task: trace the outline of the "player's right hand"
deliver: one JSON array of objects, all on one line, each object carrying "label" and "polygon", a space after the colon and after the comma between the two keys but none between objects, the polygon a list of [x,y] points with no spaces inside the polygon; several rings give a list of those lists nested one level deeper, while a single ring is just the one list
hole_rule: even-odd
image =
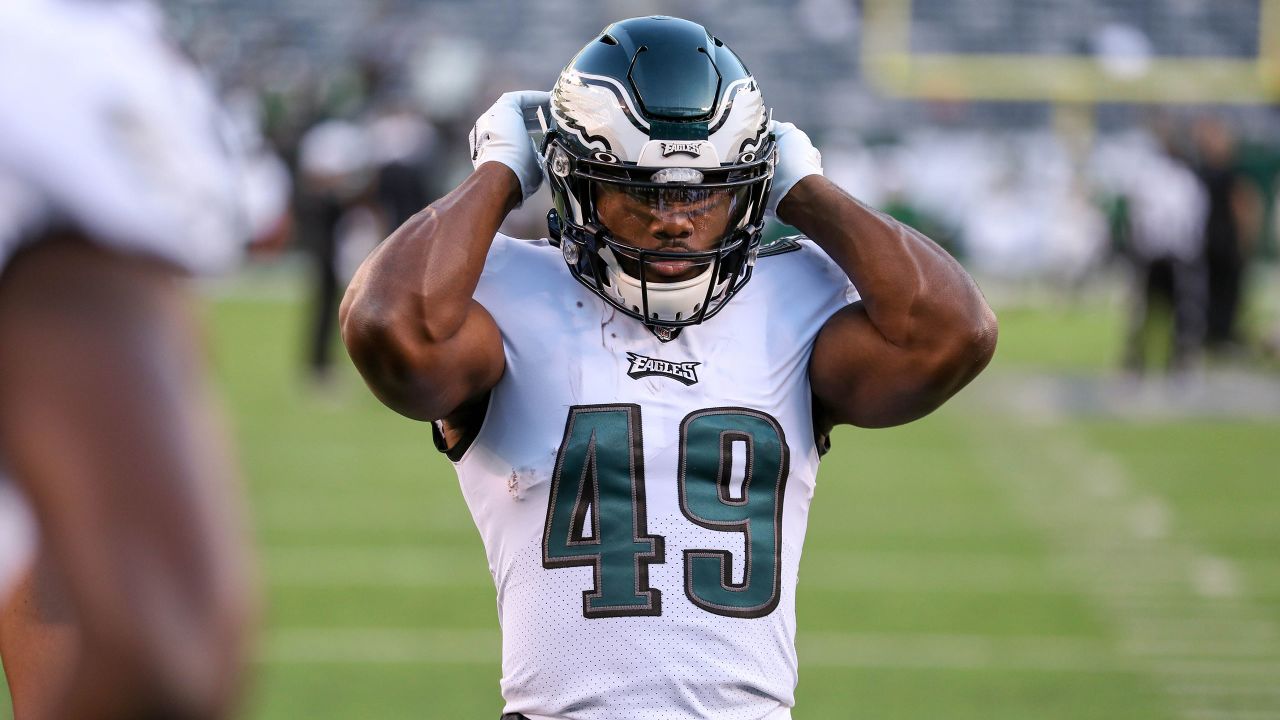
[{"label": "player's right hand", "polygon": [[504,94],[486,111],[478,118],[470,133],[469,138],[473,167],[477,168],[485,162],[496,161],[508,166],[516,175],[522,187],[522,199],[526,199],[537,191],[544,179],[536,150],[531,142],[524,120],[524,108],[547,104],[550,100],[550,93],[539,91],[517,91]]}]

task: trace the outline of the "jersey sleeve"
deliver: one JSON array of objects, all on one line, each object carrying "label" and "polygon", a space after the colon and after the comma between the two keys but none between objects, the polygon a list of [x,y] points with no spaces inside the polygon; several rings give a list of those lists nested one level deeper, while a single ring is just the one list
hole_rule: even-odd
[{"label": "jersey sleeve", "polygon": [[140,2],[83,3],[64,0],[8,0],[0,5],[0,269],[16,250],[54,228],[72,229],[109,248],[159,258],[193,273],[213,272],[231,265],[243,248],[244,230],[238,190],[238,166],[215,98],[195,69],[164,41],[154,7]]},{"label": "jersey sleeve", "polygon": [[761,246],[756,272],[773,284],[769,292],[789,298],[799,319],[796,323],[799,327],[808,328],[808,334],[814,336],[827,319],[838,310],[861,299],[859,293],[846,274],[817,244],[803,234],[777,238]]},{"label": "jersey sleeve", "polygon": [[561,293],[576,286],[559,252],[552,248],[546,239],[520,239],[498,233],[491,244],[483,271],[474,296],[489,311],[501,328],[509,330],[520,321],[522,308],[529,298],[544,293]]},{"label": "jersey sleeve", "polygon": [[[801,235],[776,239],[761,248],[757,269],[773,286],[769,292],[789,299],[793,322],[788,324],[796,331],[794,340],[805,345],[804,363],[807,367],[816,338],[828,320],[839,310],[861,299],[859,293],[845,272],[813,240]],[[820,416],[815,407],[813,418],[813,440],[818,456],[824,455],[831,449],[830,426]]]}]

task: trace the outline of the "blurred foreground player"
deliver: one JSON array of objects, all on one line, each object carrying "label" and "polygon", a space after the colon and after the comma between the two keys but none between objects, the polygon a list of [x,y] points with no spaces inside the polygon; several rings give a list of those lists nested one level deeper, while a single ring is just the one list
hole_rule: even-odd
[{"label": "blurred foreground player", "polygon": [[[230,714],[239,680],[250,597],[232,464],[206,384],[202,343],[184,277],[229,263],[238,251],[235,173],[215,122],[212,100],[192,70],[161,40],[153,7],[128,1],[8,0],[0,4],[0,466],[1,526],[39,528],[39,543],[14,532],[0,533],[0,594],[0,647],[18,720],[125,718],[220,718]],[[24,550],[40,545],[35,571],[14,579]],[[36,523],[22,519],[28,501]]]},{"label": "blurred foreground player", "polygon": [[[850,198],[822,176],[818,153],[794,125],[771,122],[756,82],[734,53],[696,24],[672,18],[640,18],[612,24],[575,57],[550,93],[508,93],[482,117],[471,134],[475,171],[461,186],[402,226],[365,262],[346,296],[341,327],[351,355],[378,397],[403,415],[437,422],[438,442],[455,463],[465,497],[482,534],[496,585],[503,638],[502,689],[510,719],[789,718],[796,684],[795,601],[797,571],[819,457],[833,423],[883,426],[909,422],[932,411],[981,371],[995,349],[995,319],[975,285],[956,262],[927,238]],[[524,128],[527,109],[549,127],[540,151],[555,202],[550,241],[521,241],[496,233],[506,214],[538,189],[544,174]],[[807,234],[761,247],[761,225],[767,208]]]}]

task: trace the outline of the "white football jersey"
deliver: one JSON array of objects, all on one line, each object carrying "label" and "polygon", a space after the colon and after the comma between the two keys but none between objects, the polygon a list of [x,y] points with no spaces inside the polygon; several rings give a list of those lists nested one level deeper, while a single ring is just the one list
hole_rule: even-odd
[{"label": "white football jersey", "polygon": [[[0,278],[13,253],[53,229],[71,229],[111,249],[163,259],[187,271],[202,272],[229,266],[243,248],[235,160],[224,143],[222,120],[213,97],[197,73],[161,36],[158,12],[149,3],[132,1],[4,0],[0,4]],[[28,512],[0,472],[0,598],[32,544]]]},{"label": "white football jersey", "polygon": [[497,236],[475,295],[494,317],[502,333],[507,369],[491,395],[484,423],[455,464],[466,501],[483,538],[496,589],[503,640],[502,683],[506,712],[520,712],[534,720],[665,720],[710,718],[751,720],[789,718],[796,681],[794,604],[797,572],[818,462],[807,368],[815,337],[828,316],[857,297],[844,273],[807,238],[781,240],[759,259],[751,280],[718,315],[664,343],[638,321],[617,313],[571,277],[559,250],[543,242]]}]

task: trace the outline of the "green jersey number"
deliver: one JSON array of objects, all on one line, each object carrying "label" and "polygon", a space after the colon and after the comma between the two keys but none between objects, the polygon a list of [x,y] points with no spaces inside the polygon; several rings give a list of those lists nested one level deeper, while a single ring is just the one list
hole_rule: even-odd
[{"label": "green jersey number", "polygon": [[[782,429],[774,418],[766,414],[741,408],[720,408],[693,412],[682,421],[678,480],[681,510],[690,521],[709,529],[743,534],[745,551],[743,582],[733,583],[731,552],[716,550],[685,550],[684,558],[686,596],[697,606],[712,613],[743,618],[761,617],[773,611],[779,601],[780,583],[782,505],[789,464]],[[733,445],[738,442],[745,452],[743,481],[737,498],[732,491]]]},{"label": "green jersey number", "polygon": [[[770,415],[743,408],[718,408],[693,412],[681,422],[677,486],[681,510],[689,521],[712,530],[739,533],[744,537],[744,566],[742,582],[733,582],[731,552],[693,549],[684,551],[685,593],[692,603],[710,613],[743,618],[765,617],[776,608],[780,594],[782,503],[789,466],[788,451],[780,425]],[[543,564],[546,569],[588,565],[594,569],[594,587],[583,592],[583,614],[589,618],[661,614],[661,591],[649,586],[648,564],[665,562],[663,537],[647,533],[640,407],[621,405],[574,406],[570,410],[551,485],[543,537]],[[733,485],[735,444],[743,451],[741,487],[735,494]]]},{"label": "green jersey number", "polygon": [[552,482],[543,537],[543,565],[546,569],[588,565],[594,568],[594,589],[583,592],[583,615],[589,618],[661,614],[661,592],[648,586],[648,564],[664,562],[663,537],[648,534],[646,528],[640,407],[636,405],[575,406],[570,411]]}]

